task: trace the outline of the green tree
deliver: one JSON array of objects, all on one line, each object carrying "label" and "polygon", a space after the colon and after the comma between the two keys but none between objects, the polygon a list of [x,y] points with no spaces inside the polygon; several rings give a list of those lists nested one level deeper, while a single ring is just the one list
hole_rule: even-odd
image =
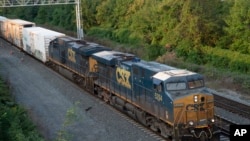
[{"label": "green tree", "polygon": [[51,14],[53,10],[51,6],[40,6],[36,17],[35,16],[35,21],[39,24],[47,24],[50,20],[51,22],[52,17],[52,14]]},{"label": "green tree", "polygon": [[73,27],[76,27],[71,25],[76,25],[74,8],[72,5],[63,5],[61,6],[55,6],[57,7],[53,9],[52,16],[51,24],[55,26],[57,26],[65,29],[66,30],[71,30],[69,29],[73,30]]},{"label": "green tree", "polygon": [[82,0],[81,2],[82,12],[82,16],[84,24],[84,26],[83,24],[85,30],[87,30],[91,27],[93,26],[97,26],[97,21],[95,15],[96,17],[97,12],[97,8],[98,4],[103,0]]},{"label": "green tree", "polygon": [[226,17],[227,28],[226,26],[225,30],[227,33],[228,34],[226,39],[230,40],[229,43],[230,43],[229,46],[230,50],[237,51],[238,51],[245,54],[250,54],[250,9],[249,10],[250,5],[250,1],[242,0],[230,0],[229,2],[233,3],[232,4],[232,6],[230,10],[230,14]]}]

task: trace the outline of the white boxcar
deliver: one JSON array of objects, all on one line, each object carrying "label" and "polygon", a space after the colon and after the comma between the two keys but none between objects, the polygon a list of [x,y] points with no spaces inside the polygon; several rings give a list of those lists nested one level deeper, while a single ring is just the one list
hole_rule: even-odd
[{"label": "white boxcar", "polygon": [[22,31],[23,33],[23,28],[34,27],[35,25],[35,23],[27,21],[26,21],[19,19],[11,19],[7,20],[5,25],[5,29],[7,29],[5,33],[5,38],[12,43],[17,46],[21,48],[23,48],[22,35],[23,37]]},{"label": "white boxcar", "polygon": [[45,63],[46,62],[48,61],[48,55],[49,57],[48,49],[50,41],[55,39],[56,37],[60,37],[65,36],[65,34],[57,32],[47,29],[39,27],[33,27],[29,28],[24,28],[23,31],[23,38],[24,48],[23,48],[27,53],[31,54],[38,59]]},{"label": "white boxcar", "polygon": [[6,17],[0,16],[0,37],[4,37],[6,29],[4,27],[5,21],[8,19]]},{"label": "white boxcar", "polygon": [[40,27],[32,27],[30,28],[24,28],[23,31],[23,50],[28,53],[32,55],[34,55],[35,49],[35,44],[34,46],[35,41],[34,40],[36,37],[33,36],[37,36],[38,33],[36,32],[41,32],[43,31],[40,31],[44,29]]}]

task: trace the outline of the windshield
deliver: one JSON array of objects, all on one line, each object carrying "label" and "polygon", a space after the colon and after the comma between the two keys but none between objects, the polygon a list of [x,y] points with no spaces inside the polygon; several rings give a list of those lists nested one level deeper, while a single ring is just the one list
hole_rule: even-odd
[{"label": "windshield", "polygon": [[188,83],[188,87],[191,89],[202,87],[204,86],[204,81],[202,80],[195,80],[193,81],[189,81]]},{"label": "windshield", "polygon": [[175,83],[166,83],[166,86],[167,90],[182,90],[186,89],[186,83],[184,82],[179,82]]},{"label": "windshield", "polygon": [[199,88],[204,86],[204,81],[202,80],[194,80],[192,81],[188,81],[187,85],[186,86],[186,82],[174,82],[166,83],[166,86],[167,90],[181,90],[190,89]]}]

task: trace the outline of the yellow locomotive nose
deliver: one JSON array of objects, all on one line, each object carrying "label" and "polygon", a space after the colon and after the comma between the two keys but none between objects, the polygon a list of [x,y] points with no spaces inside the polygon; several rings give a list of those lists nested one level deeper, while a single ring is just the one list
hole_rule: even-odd
[{"label": "yellow locomotive nose", "polygon": [[174,114],[175,114],[174,118],[177,123],[180,124],[186,125],[186,127],[202,128],[207,127],[209,123],[214,122],[214,116],[213,97],[212,95],[202,94],[191,94],[184,97],[175,100],[175,105],[183,105],[174,108]]},{"label": "yellow locomotive nose", "polygon": [[215,123],[214,116],[214,106],[213,95],[209,93],[206,93],[206,91],[201,91],[200,93],[188,94],[177,99],[175,99],[174,104],[174,123],[179,126],[179,132],[178,134],[183,136],[192,138],[193,139],[200,139],[202,135],[208,138],[211,139],[214,137],[214,121]]}]

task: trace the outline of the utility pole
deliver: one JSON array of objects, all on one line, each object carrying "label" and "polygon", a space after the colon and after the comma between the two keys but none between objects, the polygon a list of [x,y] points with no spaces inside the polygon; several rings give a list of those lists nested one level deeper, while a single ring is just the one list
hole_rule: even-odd
[{"label": "utility pole", "polygon": [[77,38],[79,39],[83,39],[84,37],[82,25],[81,21],[82,22],[81,18],[82,16],[81,1],[82,0],[76,0],[77,2],[75,10],[76,8],[76,14],[77,28]]},{"label": "utility pole", "polygon": [[77,32],[77,38],[79,39],[83,39],[84,37],[81,16],[82,18],[81,14],[82,10],[81,9],[81,0],[1,0],[0,3],[0,7],[14,7],[31,6],[37,6],[54,5],[72,4],[73,4],[75,5],[76,13]]}]

